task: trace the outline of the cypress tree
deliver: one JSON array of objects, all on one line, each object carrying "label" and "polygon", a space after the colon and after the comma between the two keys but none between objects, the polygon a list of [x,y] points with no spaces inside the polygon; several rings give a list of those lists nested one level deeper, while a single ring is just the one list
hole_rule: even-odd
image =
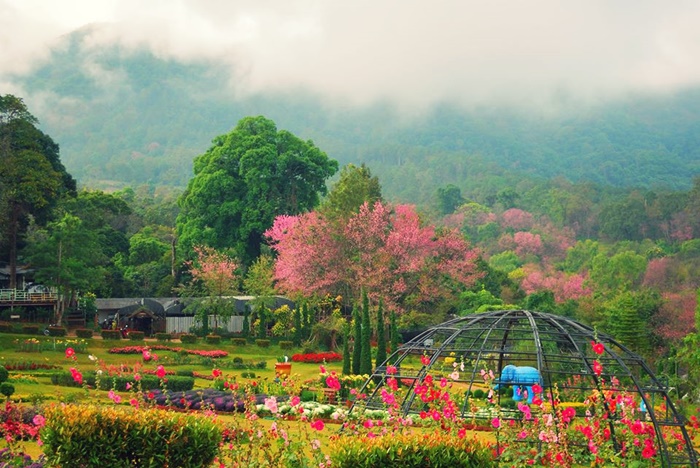
[{"label": "cypress tree", "polygon": [[303,336],[302,323],[302,315],[301,311],[299,307],[294,309],[293,315],[294,329],[293,342],[295,346],[300,346],[302,342]]},{"label": "cypress tree", "polygon": [[362,337],[361,320],[359,311],[356,305],[353,308],[352,317],[353,315],[354,337],[354,343],[352,361],[352,373],[358,375],[356,374],[360,374],[361,348]]},{"label": "cypress tree", "polygon": [[343,325],[343,360],[342,375],[349,375],[351,372],[351,364],[349,344],[350,336],[350,324],[346,322]]},{"label": "cypress tree", "polygon": [[385,332],[385,326],[383,310],[383,303],[380,299],[379,305],[377,311],[377,344],[376,365],[377,367],[384,363],[387,357],[386,350],[387,345],[386,341]]},{"label": "cypress tree", "polygon": [[303,324],[302,329],[302,339],[305,340],[310,337],[310,314],[309,310],[308,303],[304,303],[302,311],[302,320]]},{"label": "cypress tree", "polygon": [[371,326],[369,306],[369,300],[366,292],[363,292],[362,314],[361,335],[361,346],[360,369],[360,374],[367,375],[372,373],[371,341]]},{"label": "cypress tree", "polygon": [[399,344],[399,336],[395,312],[392,310],[390,314],[390,348],[391,354],[398,350]]},{"label": "cypress tree", "polygon": [[242,333],[243,337],[247,338],[249,336],[250,332],[250,325],[249,320],[250,310],[248,306],[246,305],[243,316]]},{"label": "cypress tree", "polygon": [[258,338],[262,339],[266,338],[267,334],[266,319],[267,321],[266,312],[266,307],[262,304],[259,309],[258,315],[259,321],[258,334]]}]

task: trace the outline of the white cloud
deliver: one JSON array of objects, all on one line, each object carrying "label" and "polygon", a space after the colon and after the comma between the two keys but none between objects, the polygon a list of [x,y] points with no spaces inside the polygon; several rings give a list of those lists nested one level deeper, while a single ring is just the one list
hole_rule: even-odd
[{"label": "white cloud", "polygon": [[442,0],[434,3],[420,0],[346,1],[333,0],[243,1],[211,0],[116,0],[112,1],[92,0],[0,0],[0,44],[5,52],[0,59],[0,72],[25,72],[32,64],[46,56],[48,46],[56,37],[88,23],[100,23],[85,43],[92,48],[116,41],[131,48],[147,46],[160,56],[188,60],[212,59],[231,65],[238,88],[252,91],[296,89],[299,85],[332,96],[361,103],[384,97],[419,106],[443,98],[469,103],[516,102],[544,103],[563,95],[587,100],[632,91],[667,90],[700,82],[700,31],[700,3],[693,1],[609,0],[488,0]]}]

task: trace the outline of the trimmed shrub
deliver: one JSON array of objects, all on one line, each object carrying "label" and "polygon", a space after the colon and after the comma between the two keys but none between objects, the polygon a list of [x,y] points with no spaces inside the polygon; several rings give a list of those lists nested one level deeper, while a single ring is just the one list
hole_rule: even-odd
[{"label": "trimmed shrub", "polygon": [[219,344],[221,341],[221,336],[219,335],[210,334],[205,337],[205,340],[207,344]]},{"label": "trimmed shrub", "polygon": [[65,327],[57,326],[49,326],[48,328],[49,336],[56,337],[64,337],[67,335],[67,331]]},{"label": "trimmed shrub", "polygon": [[15,389],[14,385],[8,382],[3,382],[1,383],[0,384],[0,394],[4,395],[8,400],[10,396],[15,393]]},{"label": "trimmed shrub", "polygon": [[181,335],[180,336],[180,341],[183,343],[196,343],[198,337],[194,334],[183,334]]},{"label": "trimmed shrub", "polygon": [[393,434],[389,437],[362,438],[356,437],[342,437],[337,439],[331,447],[331,459],[333,467],[350,468],[370,468],[384,466],[401,466],[405,468],[430,468],[453,467],[465,468],[488,467],[497,467],[498,463],[493,457],[488,447],[473,439],[437,432],[426,434]]},{"label": "trimmed shrub", "polygon": [[279,341],[279,345],[280,349],[285,350],[292,349],[293,345],[293,342],[291,341],[286,341],[282,340],[284,341]]},{"label": "trimmed shrub", "polygon": [[127,335],[130,340],[133,341],[143,341],[145,337],[145,333],[143,331],[131,330],[133,331],[129,331]]},{"label": "trimmed shrub", "polygon": [[216,456],[222,436],[221,427],[211,419],[200,415],[179,413],[153,409],[134,409],[129,407],[84,405],[56,405],[47,408],[44,414],[47,422],[41,432],[42,448],[50,466],[160,467],[167,466],[187,468],[209,466]]},{"label": "trimmed shrub", "polygon": [[232,344],[236,346],[243,346],[247,345],[247,340],[244,338],[232,338],[231,341]]},{"label": "trimmed shrub", "polygon": [[[102,376],[99,382],[99,389],[104,390],[127,391],[127,384],[136,385],[133,376]],[[187,376],[169,375],[166,379],[167,388],[172,391],[186,391],[191,390],[194,386],[194,379],[191,375]],[[51,374],[51,382],[55,385],[71,387],[80,387],[81,385],[75,381],[72,374],[68,371],[61,371]],[[157,376],[150,374],[142,374],[139,384],[142,390],[154,390],[160,388],[161,382]],[[96,376],[94,371],[90,371],[83,374],[84,383],[92,387],[96,386]]]},{"label": "trimmed shrub", "polygon": [[94,332],[90,329],[80,328],[75,330],[76,336],[80,338],[88,339],[93,337]]},{"label": "trimmed shrub", "polygon": [[160,332],[162,333],[156,333],[155,336],[156,340],[160,342],[168,342],[172,340],[172,335],[169,333],[164,333]]},{"label": "trimmed shrub", "polygon": [[270,345],[270,340],[268,339],[257,339],[256,338],[255,343],[258,347],[264,348],[268,348]]},{"label": "trimmed shrub", "polygon": [[8,371],[4,366],[0,366],[0,383],[5,381],[8,380],[9,376],[9,372]]},{"label": "trimmed shrub", "polygon": [[121,340],[122,336],[120,331],[118,330],[101,330],[101,335],[104,340]]},{"label": "trimmed shrub", "polygon": [[25,334],[33,335],[37,335],[40,333],[40,329],[39,325],[33,324],[22,325],[22,333]]}]

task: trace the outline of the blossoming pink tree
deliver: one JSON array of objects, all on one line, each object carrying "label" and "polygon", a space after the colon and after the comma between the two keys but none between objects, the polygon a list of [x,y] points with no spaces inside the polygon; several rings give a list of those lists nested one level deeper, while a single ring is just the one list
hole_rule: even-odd
[{"label": "blossoming pink tree", "polygon": [[423,225],[414,207],[409,205],[392,206],[378,202],[371,206],[367,203],[343,225],[331,222],[316,213],[278,217],[270,230],[265,233],[278,255],[274,271],[278,284],[285,292],[306,294],[340,294],[345,297],[358,298],[362,289],[368,290],[374,300],[383,299],[387,308],[400,311],[410,306],[420,308],[450,295],[456,285],[471,285],[478,276],[475,262],[477,254],[457,231],[446,229],[438,231],[434,226]]},{"label": "blossoming pink tree", "polygon": [[200,312],[203,323],[207,324],[206,317],[210,311],[214,316],[214,327],[218,328],[218,319],[227,320],[231,314],[231,309],[225,305],[224,297],[235,293],[238,289],[238,276],[236,272],[239,266],[237,262],[226,254],[207,246],[199,246],[194,248],[197,257],[195,261],[187,263],[194,282],[200,285],[208,295],[205,302],[207,306]]}]

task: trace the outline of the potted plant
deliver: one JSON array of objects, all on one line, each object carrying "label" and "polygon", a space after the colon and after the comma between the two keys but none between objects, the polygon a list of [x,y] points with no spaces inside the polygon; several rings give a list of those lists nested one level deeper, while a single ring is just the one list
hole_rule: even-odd
[{"label": "potted plant", "polygon": [[292,364],[289,360],[288,356],[282,356],[277,358],[277,361],[275,365],[275,371],[278,376],[287,376],[291,375],[291,368]]}]

